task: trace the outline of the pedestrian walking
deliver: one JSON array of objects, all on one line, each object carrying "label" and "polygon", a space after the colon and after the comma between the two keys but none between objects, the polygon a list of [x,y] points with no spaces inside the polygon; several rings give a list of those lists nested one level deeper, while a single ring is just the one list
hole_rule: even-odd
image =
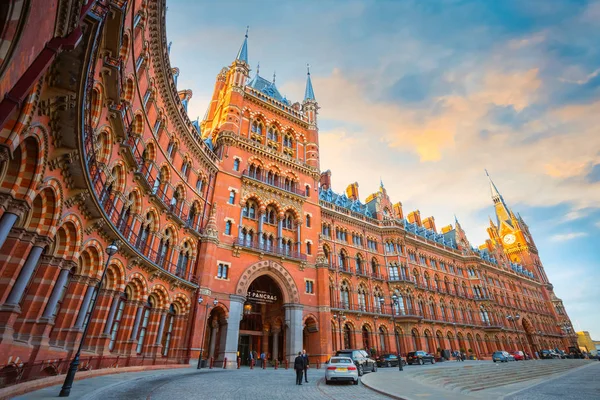
[{"label": "pedestrian walking", "polygon": [[263,351],[260,355],[261,364],[260,365],[261,368],[265,366],[266,359],[265,354]]},{"label": "pedestrian walking", "polygon": [[304,370],[303,368],[304,374],[304,378],[306,383],[308,383],[307,376],[307,371],[309,367],[309,359],[305,349],[304,351],[303,349],[302,355],[304,363]]},{"label": "pedestrian walking", "polygon": [[251,350],[249,353],[248,362],[249,360],[249,364],[251,367],[254,359],[253,353]]},{"label": "pedestrian walking", "polygon": [[302,352],[298,352],[298,356],[295,358],[294,363],[294,368],[296,372],[296,385],[302,385],[302,378],[304,367],[304,360],[302,356]]}]

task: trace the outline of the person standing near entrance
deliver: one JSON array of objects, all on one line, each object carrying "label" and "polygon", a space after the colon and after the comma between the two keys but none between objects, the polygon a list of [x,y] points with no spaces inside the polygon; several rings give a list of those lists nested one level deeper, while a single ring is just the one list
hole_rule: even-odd
[{"label": "person standing near entrance", "polygon": [[302,356],[304,363],[304,369],[303,367],[304,374],[304,378],[306,383],[308,383],[307,376],[307,371],[309,367],[309,361],[308,356],[305,349],[304,351],[303,349]]},{"label": "person standing near entrance", "polygon": [[302,377],[304,369],[304,360],[302,356],[302,352],[298,352],[298,356],[295,359],[294,364],[294,368],[296,372],[296,385],[302,385]]}]

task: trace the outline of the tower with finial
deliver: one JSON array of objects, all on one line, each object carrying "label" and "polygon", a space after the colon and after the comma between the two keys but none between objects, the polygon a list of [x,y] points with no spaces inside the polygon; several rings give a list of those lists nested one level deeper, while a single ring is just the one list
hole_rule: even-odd
[{"label": "tower with finial", "polygon": [[249,77],[250,68],[248,60],[248,36],[249,26],[247,26],[245,35],[244,40],[240,48],[236,57],[231,66],[231,70],[233,71],[232,79],[231,83],[234,88],[240,88],[244,86],[246,82]]},{"label": "tower with finial", "polygon": [[304,112],[307,116],[310,124],[316,126],[317,120],[317,115],[318,105],[315,96],[311,79],[310,69],[310,65],[307,63],[307,78],[304,99],[302,104],[302,108]]}]

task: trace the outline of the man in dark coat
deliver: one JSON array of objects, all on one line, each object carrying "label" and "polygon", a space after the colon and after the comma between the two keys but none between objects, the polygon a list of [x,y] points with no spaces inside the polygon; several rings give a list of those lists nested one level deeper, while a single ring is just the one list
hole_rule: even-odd
[{"label": "man in dark coat", "polygon": [[299,352],[297,357],[295,359],[294,364],[294,368],[296,372],[296,384],[298,385],[302,385],[302,378],[304,367],[304,360],[302,356],[302,352]]},{"label": "man in dark coat", "polygon": [[309,365],[309,359],[305,349],[304,351],[303,349],[302,355],[304,362],[304,370],[303,368],[304,374],[304,378],[306,383],[308,383],[307,376],[307,372]]}]

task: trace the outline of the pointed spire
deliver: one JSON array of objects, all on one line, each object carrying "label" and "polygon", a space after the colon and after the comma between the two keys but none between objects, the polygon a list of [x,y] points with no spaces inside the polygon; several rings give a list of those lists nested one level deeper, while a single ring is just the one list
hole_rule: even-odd
[{"label": "pointed spire", "polygon": [[380,188],[384,188],[384,186],[381,176],[380,177]]},{"label": "pointed spire", "polygon": [[246,62],[244,63],[248,64],[248,50],[247,45],[249,25],[247,27],[245,36],[244,41],[236,57],[236,60],[239,61]]},{"label": "pointed spire", "polygon": [[490,184],[491,196],[495,203],[501,200],[503,201],[502,197],[499,192],[497,188],[491,178],[486,168],[485,170],[486,176],[488,177]]},{"label": "pointed spire", "polygon": [[276,71],[274,71],[273,75],[273,79],[272,83],[274,86],[276,79]]},{"label": "pointed spire", "polygon": [[256,73],[257,77],[259,75],[260,63],[260,62],[257,63]]},{"label": "pointed spire", "polygon": [[315,101],[315,97],[310,75],[310,66],[311,65],[307,64],[307,80],[305,92],[305,96],[304,101],[310,100]]}]

